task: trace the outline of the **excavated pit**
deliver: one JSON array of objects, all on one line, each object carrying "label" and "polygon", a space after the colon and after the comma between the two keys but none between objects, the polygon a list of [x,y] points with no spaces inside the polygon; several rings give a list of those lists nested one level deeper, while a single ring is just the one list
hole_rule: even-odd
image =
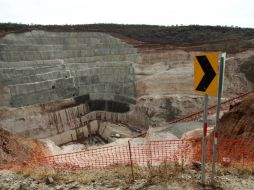
[{"label": "excavated pit", "polygon": [[[145,131],[150,126],[167,127],[167,121],[193,112],[202,108],[202,97],[192,95],[192,74],[193,70],[192,53],[182,50],[149,51],[144,52],[130,44],[125,43],[120,39],[105,33],[97,32],[50,32],[37,30],[23,33],[11,33],[0,39],[0,128],[15,134],[36,139],[47,139],[53,141],[56,145],[63,146],[75,143],[80,143],[85,146],[97,146],[112,142],[119,138],[131,137]],[[246,58],[253,56],[253,51],[234,54],[235,58],[229,60],[226,66],[225,79],[225,94],[247,91],[253,85],[251,75],[251,59],[245,63]],[[181,138],[182,134],[193,129],[187,127],[182,131],[175,130],[179,126],[170,127],[168,132],[176,138]],[[236,74],[240,73],[240,80],[231,80],[232,73]],[[214,104],[215,99],[211,99],[209,104]],[[243,65],[239,69],[237,65]]]},{"label": "excavated pit", "polygon": [[[0,127],[15,134],[36,139],[50,139],[57,145],[62,145],[73,142],[81,142],[84,144],[103,144],[113,142],[114,138],[125,137],[129,137],[137,132],[131,130],[129,126],[135,126],[134,128],[145,127],[145,121],[138,121],[138,116],[131,119],[130,115],[136,115],[131,112],[130,106],[136,103],[136,96],[135,77],[133,64],[139,61],[139,55],[136,48],[108,34],[97,32],[51,32],[34,30],[30,32],[9,34],[0,39],[0,107],[10,111],[13,115],[4,114],[6,118],[2,117],[0,123]],[[71,99],[65,103],[60,103],[56,101]],[[54,104],[51,109],[47,109],[52,102]]]},{"label": "excavated pit", "polygon": [[[74,130],[67,131],[65,134],[61,134],[61,137],[64,136],[68,134],[72,137],[69,142],[59,144],[59,139],[58,135],[48,138],[60,146],[63,145],[76,143],[83,144],[86,146],[103,145],[113,142],[120,138],[129,138],[139,134],[138,132],[134,130],[127,126],[120,124],[115,124],[104,121],[96,120],[89,123],[89,125],[77,128]],[[74,139],[75,136],[75,141]]]},{"label": "excavated pit", "polygon": [[61,114],[56,114],[53,116],[53,120],[50,121],[52,126],[57,126],[56,132],[44,139],[49,139],[57,145],[65,145],[69,143],[78,143],[83,144],[88,146],[95,145],[102,145],[113,142],[119,138],[129,138],[139,134],[143,131],[142,130],[132,126],[131,127],[132,123],[128,121],[127,116],[128,112],[120,112],[124,109],[129,108],[126,104],[122,107],[121,103],[119,106],[117,103],[111,104],[112,107],[106,106],[108,109],[104,110],[103,107],[98,107],[102,109],[93,106],[99,103],[97,102],[90,102],[86,105],[90,108],[88,113],[85,113],[78,108],[85,106],[83,105],[79,105],[75,114],[75,119],[72,127],[67,128],[63,124],[64,117],[61,117]]},{"label": "excavated pit", "polygon": [[[68,111],[72,110],[70,115],[74,116],[74,119],[72,123],[72,127],[68,127],[68,122],[62,122],[70,116],[64,117],[64,115],[56,113],[49,113],[51,118],[50,120],[51,126],[57,128],[55,132],[51,131],[50,135],[42,139],[47,145],[51,153],[54,154],[69,153],[82,150],[89,148],[101,146],[111,143],[116,142],[122,138],[131,138],[140,134],[141,132],[146,130],[147,122],[145,118],[146,123],[136,123],[131,120],[132,116],[129,105],[110,101],[88,101],[75,107],[67,108],[62,112],[68,113]],[[139,116],[146,117],[143,115],[139,114]],[[139,127],[134,127],[135,124]],[[142,118],[138,118],[141,120],[142,122]],[[141,125],[144,128],[140,128]],[[67,123],[67,125],[62,124]],[[78,100],[81,102],[81,99]]]}]

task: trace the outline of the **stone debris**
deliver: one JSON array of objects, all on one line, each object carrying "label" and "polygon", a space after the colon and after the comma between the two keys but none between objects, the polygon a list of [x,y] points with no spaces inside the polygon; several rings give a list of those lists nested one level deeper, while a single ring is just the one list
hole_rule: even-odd
[{"label": "stone debris", "polygon": [[134,184],[128,189],[131,190],[140,190],[144,189],[147,184],[147,180],[143,179],[142,180],[138,180],[134,182]]},{"label": "stone debris", "polygon": [[[0,170],[0,189],[3,190],[67,190],[71,189],[76,190],[141,190],[145,189],[150,190],[183,189],[189,189],[194,190],[198,189],[202,190],[204,188],[199,184],[200,180],[201,172],[193,170],[186,168],[183,173],[172,173],[169,178],[158,178],[157,175],[161,176],[162,174],[157,174],[153,176],[143,176],[142,178],[139,176],[135,176],[134,182],[128,181],[130,176],[126,175],[125,177],[121,178],[112,178],[109,176],[113,173],[108,170],[107,174],[87,181],[88,182],[81,183],[75,180],[61,181],[63,180],[55,180],[50,176],[45,179],[35,179],[33,175],[22,175],[10,170]],[[242,173],[235,170],[229,171],[228,169],[218,168],[218,173],[225,173],[222,175],[217,175],[217,189],[223,189],[228,190],[237,189],[241,190],[250,189],[254,189],[254,177],[251,175],[247,175],[247,173]],[[71,175],[71,173],[65,172],[65,175]],[[207,178],[209,182],[210,177],[208,174]],[[206,189],[211,189],[208,184]],[[80,176],[84,175],[81,171]]]},{"label": "stone debris", "polygon": [[52,177],[47,177],[45,181],[47,185],[55,183],[54,182],[54,181]]}]

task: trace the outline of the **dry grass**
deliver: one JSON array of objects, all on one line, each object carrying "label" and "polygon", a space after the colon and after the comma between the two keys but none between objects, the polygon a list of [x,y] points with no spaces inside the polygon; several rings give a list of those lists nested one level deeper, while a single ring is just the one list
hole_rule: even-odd
[{"label": "dry grass", "polygon": [[76,181],[82,184],[87,184],[93,181],[104,180],[108,181],[113,186],[120,183],[121,185],[132,184],[135,180],[144,179],[152,183],[156,181],[166,181],[184,172],[185,171],[182,165],[178,164],[174,164],[165,162],[160,165],[155,167],[156,166],[150,167],[152,166],[144,167],[133,167],[134,175],[133,179],[131,168],[129,167],[119,167],[101,170],[84,170],[86,169],[78,170],[58,170],[46,167],[35,168],[21,167],[15,169],[17,173],[28,177],[29,176],[36,180],[44,180],[48,177],[52,177],[56,182],[67,183],[72,181]]},{"label": "dry grass", "polygon": [[148,164],[148,167],[136,167],[134,170],[134,175],[135,179],[138,178],[146,179],[150,180],[159,179],[162,181],[163,181],[167,180],[184,172],[184,166],[177,163],[172,163],[164,162],[158,166],[149,166]]},{"label": "dry grass", "polygon": [[84,184],[84,185],[96,179],[96,176],[92,174],[87,172],[66,170],[65,172],[65,170],[59,171],[61,170],[48,169],[44,169],[40,168],[40,170],[29,168],[24,169],[24,168],[16,170],[18,174],[21,174],[27,177],[31,177],[36,180],[38,181],[42,181],[49,177],[51,177],[55,180],[54,181],[62,183],[67,183],[75,181],[79,182],[80,184]]},{"label": "dry grass", "polygon": [[[95,31],[113,33],[119,34],[136,40],[154,44],[155,43],[165,44],[166,43],[172,44],[201,43],[213,42],[229,40],[237,40],[239,44],[239,39],[249,39],[253,38],[253,29],[249,28],[245,28],[217,26],[201,26],[197,25],[181,26],[167,26],[145,25],[131,25],[109,24],[99,24],[77,25],[29,25],[13,23],[0,23],[0,31],[7,32],[22,32],[34,30],[43,30],[59,32],[68,31],[77,31],[75,32],[84,31]],[[247,43],[246,45],[250,46],[252,45]]]},{"label": "dry grass", "polygon": [[[93,170],[79,169],[81,170],[61,169],[58,170],[50,168],[17,168],[16,172],[25,176],[30,177],[38,181],[45,181],[48,177],[52,177],[56,184],[66,184],[74,182],[84,185],[88,185],[92,183],[106,184],[107,188],[128,187],[132,186],[138,181],[145,181],[144,188],[150,186],[173,185],[172,188],[174,187],[194,189],[203,189],[203,187],[200,183],[200,174],[201,176],[200,168],[195,167],[192,165],[184,165],[177,163],[171,163],[165,162],[160,165],[156,166],[136,167],[133,168],[134,174],[134,180],[133,180],[131,168],[127,166],[123,167],[118,166],[113,168]],[[239,169],[228,167],[216,166],[218,180],[216,189],[221,189],[224,182],[219,179],[226,175],[234,176],[238,179],[253,175],[253,172],[249,170]],[[207,163],[207,183],[210,184],[211,172],[211,165]],[[171,189],[171,186],[166,188]],[[207,187],[210,188],[209,184]]]}]

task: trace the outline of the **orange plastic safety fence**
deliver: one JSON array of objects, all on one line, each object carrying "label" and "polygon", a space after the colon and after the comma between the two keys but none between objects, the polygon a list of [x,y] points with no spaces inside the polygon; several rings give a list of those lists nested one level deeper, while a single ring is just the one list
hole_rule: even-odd
[{"label": "orange plastic safety fence", "polygon": [[[130,166],[131,164],[135,166],[157,166],[165,162],[183,163],[185,164],[197,161],[201,161],[201,139],[190,139],[186,140],[182,140],[152,141],[147,143],[135,141],[131,141],[125,144],[104,147],[83,151],[65,154],[55,155],[44,157],[38,157],[26,162],[20,163],[26,167],[33,166],[40,167],[38,166],[58,168],[69,168],[76,169],[80,168],[91,169],[96,169],[121,166]],[[249,168],[254,166],[254,140],[246,140],[240,139],[240,140],[220,138],[218,142],[218,146],[217,163],[221,164],[225,166],[230,166],[244,168]],[[212,141],[209,137],[207,140],[207,150],[206,154],[208,163],[212,161]],[[10,163],[0,166],[0,169],[17,165],[17,163],[13,164]]]},{"label": "orange plastic safety fence", "polygon": [[254,140],[242,139],[234,139],[236,140],[222,138],[219,140],[218,147],[219,145],[218,152],[218,162],[224,165],[230,165],[239,167],[244,168],[253,167],[254,161]]},{"label": "orange plastic safety fence", "polygon": [[[230,139],[221,137],[218,141],[217,147],[217,151],[216,162],[222,165],[226,166],[230,166],[240,168],[253,168],[254,166],[254,140],[252,139]],[[213,140],[210,138],[207,139],[206,152],[206,162],[211,163],[213,158]],[[201,161],[201,143],[200,143],[196,145],[196,151],[197,149],[196,156],[192,159],[199,161]]]},{"label": "orange plastic safety fence", "polygon": [[31,161],[34,164],[50,165],[54,167],[83,168],[90,168],[92,169],[109,167],[116,166],[126,166],[131,164],[139,166],[158,165],[165,161],[182,162],[188,162],[192,161],[195,153],[193,145],[200,141],[200,139],[195,139],[191,140],[179,140],[159,141],[155,141],[143,144],[144,143],[140,143],[132,142],[129,144],[118,145],[105,147],[84,151],[77,152],[73,153],[50,156],[47,157],[35,158]]}]

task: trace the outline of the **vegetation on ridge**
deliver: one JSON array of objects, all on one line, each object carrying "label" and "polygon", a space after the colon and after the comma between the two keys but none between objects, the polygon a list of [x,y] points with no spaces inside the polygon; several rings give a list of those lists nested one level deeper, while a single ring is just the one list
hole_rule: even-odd
[{"label": "vegetation on ridge", "polygon": [[229,40],[236,39],[247,39],[254,38],[254,29],[250,28],[231,27],[219,26],[202,26],[198,25],[180,26],[168,26],[146,25],[131,25],[109,24],[99,24],[77,25],[32,25],[9,23],[0,23],[0,34],[4,35],[11,32],[22,32],[34,30],[61,31],[96,31],[110,33],[114,33],[118,34],[140,41],[148,43],[157,43],[166,44],[166,43],[179,45],[189,43],[201,43],[213,41]]}]

